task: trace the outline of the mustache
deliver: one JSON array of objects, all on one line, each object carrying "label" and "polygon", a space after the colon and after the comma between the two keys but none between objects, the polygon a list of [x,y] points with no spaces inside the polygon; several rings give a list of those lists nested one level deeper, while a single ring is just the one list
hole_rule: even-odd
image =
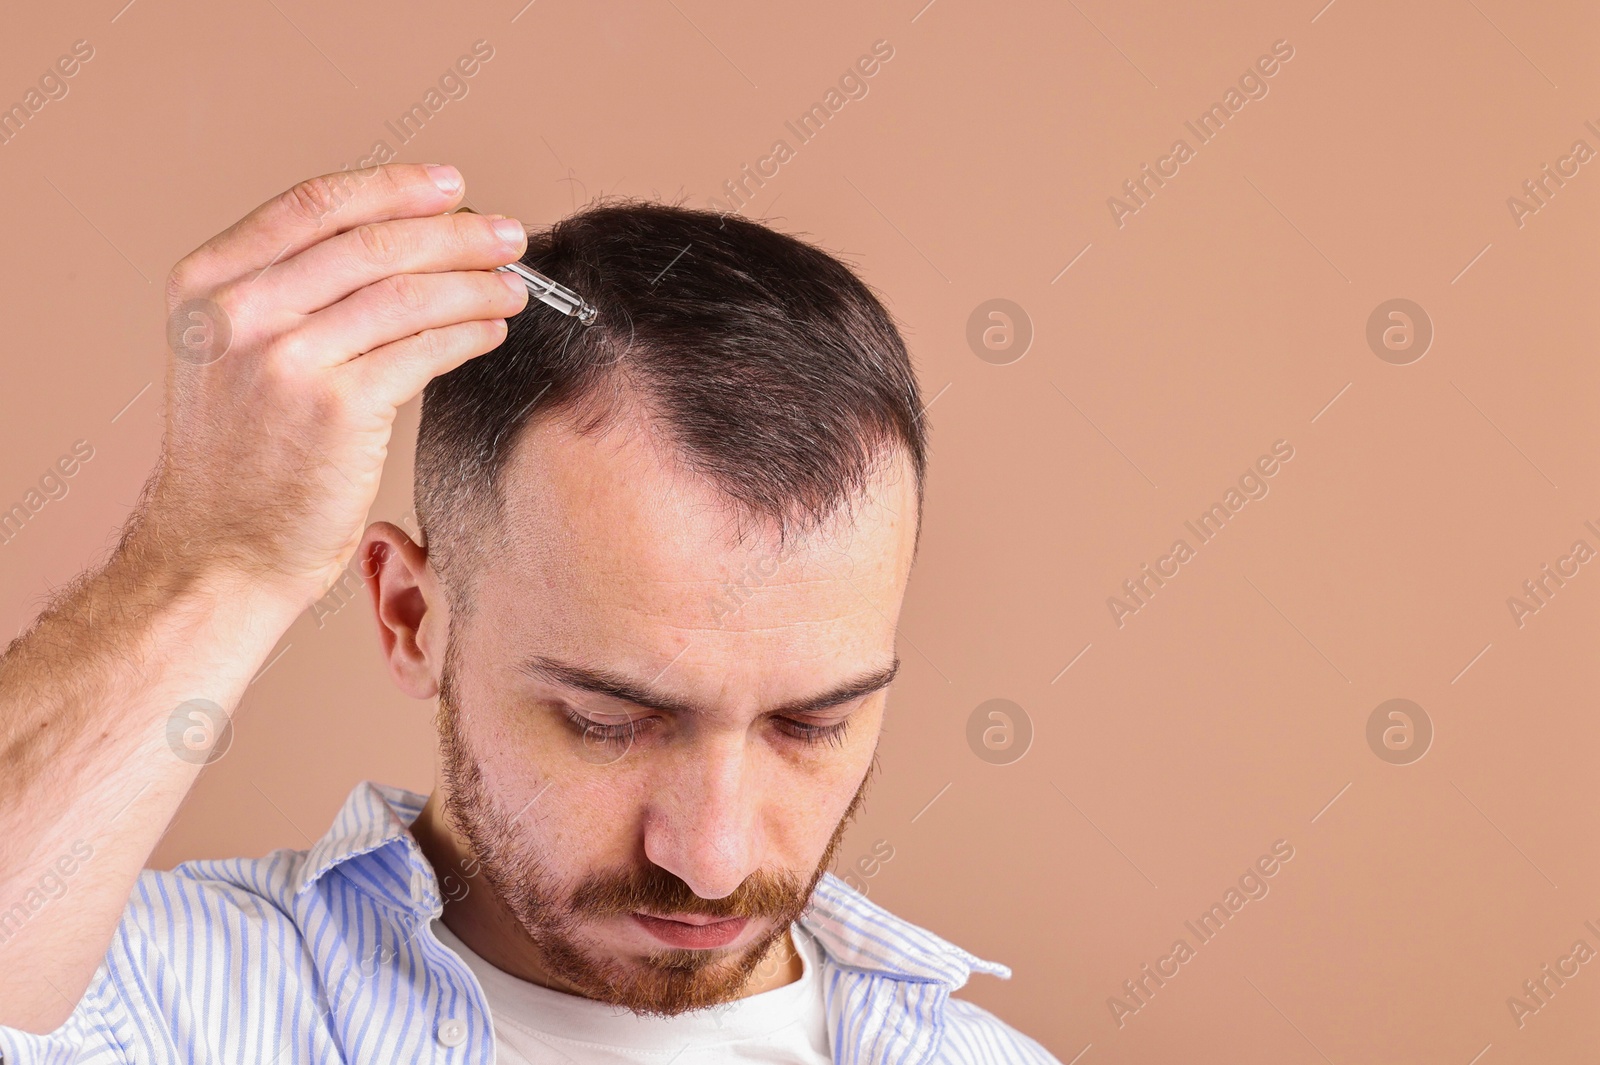
[{"label": "mustache", "polygon": [[792,918],[804,907],[808,886],[792,874],[759,871],[748,876],[731,894],[719,899],[700,898],[681,878],[656,865],[644,869],[598,873],[587,876],[572,894],[567,907],[573,914],[599,918],[642,911],[656,913],[683,913],[714,918]]}]

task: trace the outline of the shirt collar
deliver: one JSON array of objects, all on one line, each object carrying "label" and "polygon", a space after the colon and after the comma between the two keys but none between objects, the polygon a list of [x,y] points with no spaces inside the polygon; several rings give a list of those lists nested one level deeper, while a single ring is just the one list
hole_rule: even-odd
[{"label": "shirt collar", "polygon": [[[346,874],[380,902],[431,917],[443,908],[435,872],[408,829],[427,801],[424,795],[402,788],[363,780],[349,795],[326,834],[308,850],[290,885],[297,896],[334,870],[347,865]],[[799,923],[817,938],[831,964],[903,980],[936,982],[952,991],[964,985],[973,971],[1008,979],[1012,974],[1008,966],[981,958],[887,911],[830,873],[823,874]]]},{"label": "shirt collar", "polygon": [[[340,866],[350,865],[359,885],[368,886],[373,880],[362,867],[394,853],[409,874],[403,887],[410,909],[428,911],[441,902],[433,869],[407,828],[420,813],[427,796],[398,787],[363,781],[352,790],[326,834],[313,844],[291,880],[291,893],[299,895]],[[381,901],[392,904],[397,901],[392,891],[383,891]]]},{"label": "shirt collar", "polygon": [[964,985],[973,971],[1008,979],[1013,974],[1008,966],[981,958],[873,903],[832,873],[825,873],[816,887],[808,910],[798,922],[816,937],[834,964],[902,979],[941,983],[952,991]]}]

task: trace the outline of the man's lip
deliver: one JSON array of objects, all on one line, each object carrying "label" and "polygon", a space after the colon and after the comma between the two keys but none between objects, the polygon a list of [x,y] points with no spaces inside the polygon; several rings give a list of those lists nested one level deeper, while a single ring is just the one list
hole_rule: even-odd
[{"label": "man's lip", "polygon": [[745,934],[751,919],[742,917],[706,921],[702,915],[679,915],[693,918],[695,923],[671,918],[660,918],[637,912],[630,915],[635,924],[653,936],[656,941],[678,949],[705,950],[727,948]]},{"label": "man's lip", "polygon": [[665,915],[649,913],[642,911],[637,911],[641,916],[651,917],[661,920],[668,920],[691,925],[700,926],[738,919],[734,917],[716,917],[693,914],[673,914]]}]

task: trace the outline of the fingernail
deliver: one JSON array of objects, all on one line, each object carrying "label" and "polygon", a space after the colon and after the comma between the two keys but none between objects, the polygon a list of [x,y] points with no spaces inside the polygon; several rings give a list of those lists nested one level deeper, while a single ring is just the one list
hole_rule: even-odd
[{"label": "fingernail", "polygon": [[426,169],[428,175],[440,190],[447,193],[452,193],[457,191],[461,188],[462,180],[460,173],[453,166],[445,165],[429,165]]},{"label": "fingernail", "polygon": [[504,283],[515,293],[522,293],[526,291],[525,283],[521,277],[508,271],[498,272]]},{"label": "fingernail", "polygon": [[509,218],[503,218],[493,222],[493,227],[497,235],[506,243],[513,246],[520,244],[525,237],[526,231],[519,221]]}]

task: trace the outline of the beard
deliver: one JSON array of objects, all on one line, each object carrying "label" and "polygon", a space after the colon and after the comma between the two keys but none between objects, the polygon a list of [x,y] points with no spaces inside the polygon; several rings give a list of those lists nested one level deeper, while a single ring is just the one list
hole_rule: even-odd
[{"label": "beard", "polygon": [[[808,911],[814,888],[833,861],[847,828],[864,801],[877,759],[875,750],[870,766],[815,868],[804,878],[788,870],[752,872],[730,895],[720,899],[701,899],[681,878],[657,865],[594,870],[568,888],[538,855],[538,846],[519,829],[520,814],[508,817],[486,785],[466,736],[454,678],[457,651],[453,633],[448,639],[440,683],[438,721],[442,774],[449,791],[444,813],[454,831],[471,845],[481,875],[504,909],[520,925],[546,971],[585,997],[643,1015],[672,1016],[733,1001],[792,925]],[[628,960],[583,936],[584,922],[627,915],[636,912],[769,920],[770,928],[741,951],[662,948]]]}]

